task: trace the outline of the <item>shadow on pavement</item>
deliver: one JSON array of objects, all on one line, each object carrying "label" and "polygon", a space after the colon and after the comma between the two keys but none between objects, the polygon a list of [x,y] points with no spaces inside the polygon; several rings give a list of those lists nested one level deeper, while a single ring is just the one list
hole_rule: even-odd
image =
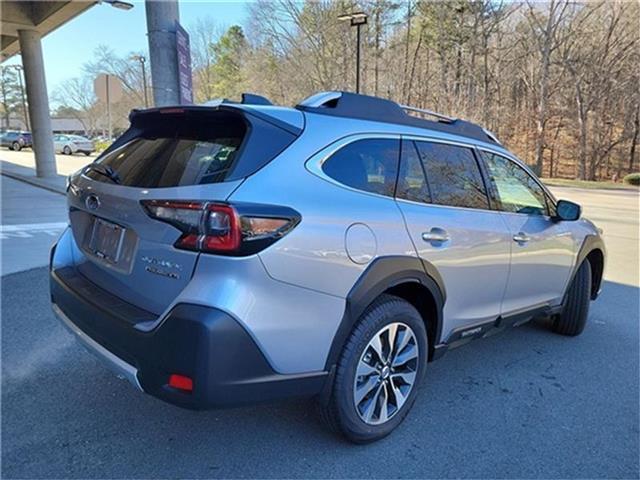
[{"label": "shadow on pavement", "polygon": [[203,412],[184,411],[139,393],[115,377],[79,346],[50,313],[46,268],[2,277],[2,476],[14,478],[283,477],[577,477],[638,477],[638,357],[638,288],[607,282],[601,300],[592,304],[590,322],[584,334],[574,339],[551,334],[542,322],[522,327],[447,353],[443,359],[430,365],[419,399],[402,427],[387,439],[369,446],[353,446],[327,432],[318,420],[313,401],[305,400],[244,408]]}]

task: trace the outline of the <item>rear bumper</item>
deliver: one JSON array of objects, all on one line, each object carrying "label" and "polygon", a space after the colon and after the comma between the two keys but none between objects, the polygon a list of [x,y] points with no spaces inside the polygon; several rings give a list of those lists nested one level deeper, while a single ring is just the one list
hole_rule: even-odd
[{"label": "rear bumper", "polygon": [[[71,267],[51,271],[50,279],[51,296],[54,312],[85,346],[99,357],[120,376],[127,379],[138,388],[165,401],[187,408],[202,409],[255,403],[299,396],[312,396],[321,392],[327,377],[326,371],[295,375],[284,375],[274,372],[259,348],[249,334],[233,317],[218,309],[199,305],[177,304],[152,332],[139,331],[136,326],[144,316],[140,310],[117,299],[104,291],[96,292],[97,287],[82,277]],[[167,382],[171,373],[187,376],[193,380],[193,391],[189,393],[170,387]]]},{"label": "rear bumper", "polygon": [[54,313],[67,328],[90,352],[94,354],[116,373],[117,376],[125,379],[141,391],[143,390],[138,379],[138,372],[136,368],[118,357],[90,337],[71,321],[69,317],[54,303],[52,306]]}]

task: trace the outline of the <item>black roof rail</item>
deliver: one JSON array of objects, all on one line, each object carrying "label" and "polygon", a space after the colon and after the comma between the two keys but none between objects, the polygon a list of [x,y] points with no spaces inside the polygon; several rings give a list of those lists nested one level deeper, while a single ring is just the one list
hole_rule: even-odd
[{"label": "black roof rail", "polygon": [[[299,103],[296,108],[302,111],[334,116],[397,124],[439,131],[440,132],[472,138],[480,141],[500,144],[493,134],[476,124],[468,121],[459,119],[421,108],[400,105],[388,99],[341,91],[319,92]],[[407,114],[408,111],[435,117],[436,121],[430,120]]]},{"label": "black roof rail", "polygon": [[398,105],[404,110],[422,114],[434,117],[439,121],[447,123],[453,123],[459,119],[452,117],[429,110],[421,108],[411,106],[403,105]]}]

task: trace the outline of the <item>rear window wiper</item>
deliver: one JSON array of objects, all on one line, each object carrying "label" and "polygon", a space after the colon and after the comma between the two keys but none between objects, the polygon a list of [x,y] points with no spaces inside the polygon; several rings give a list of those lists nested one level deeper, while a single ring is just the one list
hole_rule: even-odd
[{"label": "rear window wiper", "polygon": [[93,171],[99,174],[108,178],[112,181],[117,184],[121,184],[121,180],[119,175],[109,166],[102,166],[98,164],[90,164],[86,167],[85,171]]}]

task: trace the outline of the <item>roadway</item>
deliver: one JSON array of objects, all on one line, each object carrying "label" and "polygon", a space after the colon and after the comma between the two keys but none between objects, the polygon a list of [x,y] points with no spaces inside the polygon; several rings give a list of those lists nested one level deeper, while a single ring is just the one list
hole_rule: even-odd
[{"label": "roadway", "polygon": [[591,307],[589,323],[583,335],[573,339],[550,334],[543,322],[533,323],[450,352],[430,367],[416,404],[404,424],[387,439],[368,446],[353,446],[327,432],[319,421],[312,401],[305,400],[244,408],[202,412],[182,410],[142,394],[114,376],[77,344],[50,312],[46,267],[47,248],[56,233],[51,225],[65,222],[64,197],[2,177],[2,307],[2,478],[72,478],[229,477],[240,478],[327,477],[604,478],[639,478],[639,284],[638,192],[555,188],[556,195],[583,203],[585,214],[604,229],[609,256],[603,294]]}]

